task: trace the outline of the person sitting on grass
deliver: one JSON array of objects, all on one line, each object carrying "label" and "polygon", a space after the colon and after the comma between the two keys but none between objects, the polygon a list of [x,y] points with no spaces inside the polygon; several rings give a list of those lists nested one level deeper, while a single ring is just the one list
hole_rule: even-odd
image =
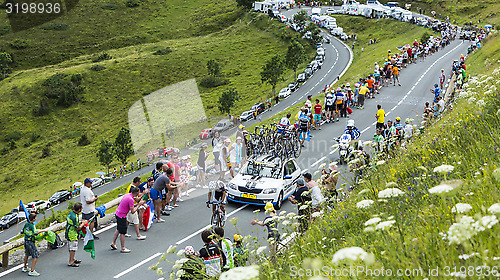
[{"label": "person sitting on grass", "polygon": [[[36,213],[30,213],[28,219],[28,220],[25,224],[22,232],[24,235],[24,246],[25,250],[24,265],[21,272],[28,272],[28,276],[39,276],[40,274],[35,271],[35,266],[39,257],[39,253],[36,246],[35,241],[35,236],[47,230],[37,231],[36,230],[34,223],[36,219]],[[28,258],[30,255],[32,258],[32,265],[31,270],[27,265]]]}]

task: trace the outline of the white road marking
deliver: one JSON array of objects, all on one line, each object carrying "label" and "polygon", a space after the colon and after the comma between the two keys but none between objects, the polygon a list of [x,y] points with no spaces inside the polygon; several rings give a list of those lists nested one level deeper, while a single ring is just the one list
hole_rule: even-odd
[{"label": "white road marking", "polygon": [[294,101],[291,105],[295,105],[297,102],[298,101]]},{"label": "white road marking", "polygon": [[[454,51],[463,44],[462,41],[461,43],[451,50],[449,51],[445,54],[432,63],[412,87],[399,102],[387,113],[385,114],[387,115],[391,112],[395,110],[398,106],[402,104],[405,99],[412,93],[415,88],[420,82],[425,75],[433,68],[433,66],[443,58],[449,54]],[[360,132],[362,133],[366,132],[366,131],[376,124],[376,122],[374,122],[374,123],[366,128],[362,131]]]},{"label": "white road marking", "polygon": [[[195,236],[198,235],[204,230],[210,227],[212,225],[207,225],[196,232],[188,236],[183,239],[179,240],[181,241],[176,242],[176,245],[179,245],[190,239]],[[234,210],[225,216],[228,217],[229,217],[234,214],[238,212],[248,206],[248,204],[246,204]]]},{"label": "white road marking", "polygon": [[156,258],[163,254],[158,252],[150,257],[140,262],[124,271],[112,277],[116,279],[128,273],[142,265],[150,261],[155,258]]},{"label": "white road marking", "polygon": [[116,223],[111,223],[111,224],[105,227],[94,232],[94,235],[96,235],[106,231],[113,228],[115,225],[116,227]]},{"label": "white road marking", "polygon": [[323,157],[321,158],[317,161],[310,166],[313,167],[322,161],[326,159],[326,157]]},{"label": "white road marking", "polygon": [[7,275],[17,270],[22,268],[23,266],[23,264],[19,264],[21,265],[18,265],[6,271],[0,273],[0,277],[2,277]]}]

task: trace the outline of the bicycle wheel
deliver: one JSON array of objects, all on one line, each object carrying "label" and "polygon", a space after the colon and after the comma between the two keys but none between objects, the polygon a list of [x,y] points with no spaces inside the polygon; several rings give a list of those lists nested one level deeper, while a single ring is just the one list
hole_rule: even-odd
[{"label": "bicycle wheel", "polygon": [[220,219],[218,211],[215,211],[212,215],[211,221],[211,225],[215,227],[215,226],[219,226],[219,223]]},{"label": "bicycle wheel", "polygon": [[293,143],[292,141],[293,149],[293,153],[295,158],[299,158],[299,157],[301,153],[301,149],[302,147],[300,141],[298,139],[294,139]]},{"label": "bicycle wheel", "polygon": [[219,215],[218,215],[220,220],[219,221],[219,227],[223,228],[225,225],[225,213],[224,213],[221,211]]}]

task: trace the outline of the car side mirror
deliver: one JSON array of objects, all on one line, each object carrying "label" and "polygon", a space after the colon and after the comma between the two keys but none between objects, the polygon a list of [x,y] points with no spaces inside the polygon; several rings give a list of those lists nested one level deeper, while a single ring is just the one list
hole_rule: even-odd
[{"label": "car side mirror", "polygon": [[284,179],[292,179],[292,175],[286,175],[285,174]]}]

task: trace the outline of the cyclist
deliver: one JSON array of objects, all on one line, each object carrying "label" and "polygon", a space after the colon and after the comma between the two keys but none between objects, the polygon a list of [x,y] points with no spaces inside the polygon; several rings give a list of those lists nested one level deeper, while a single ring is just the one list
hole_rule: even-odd
[{"label": "cyclist", "polygon": [[[209,183],[208,201],[206,203],[208,208],[211,203],[212,205],[212,211],[214,214],[215,210],[215,204],[220,203],[221,203],[221,210],[225,213],[225,207],[227,196],[225,183],[219,180],[217,181],[213,181]],[[224,214],[224,220],[226,217]]]}]

